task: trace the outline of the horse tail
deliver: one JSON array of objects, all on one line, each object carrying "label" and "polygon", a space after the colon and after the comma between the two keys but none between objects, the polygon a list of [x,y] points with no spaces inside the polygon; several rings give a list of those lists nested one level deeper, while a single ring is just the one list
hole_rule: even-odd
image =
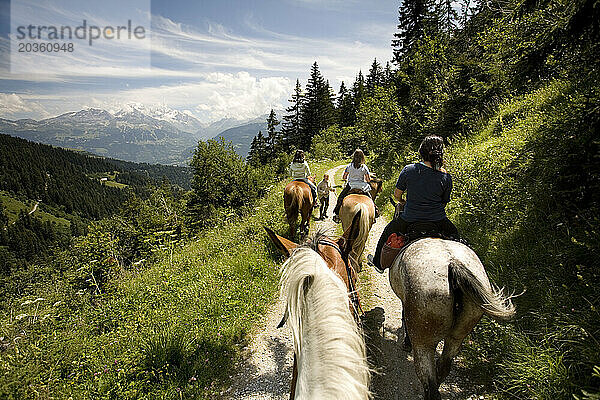
[{"label": "horse tail", "polygon": [[343,392],[345,398],[366,399],[370,397],[369,389],[370,371],[367,363],[365,342],[351,312],[346,286],[339,276],[329,269],[321,257],[310,248],[298,248],[283,265],[280,283],[282,296],[287,299],[287,322],[291,330],[294,342],[294,348],[298,363],[298,380],[296,388],[296,398],[339,398]]},{"label": "horse tail", "polygon": [[284,197],[285,203],[284,205],[287,217],[287,219],[289,224],[295,223],[298,217],[299,212],[301,209],[303,201],[302,190],[298,185],[294,185],[289,188],[289,190],[285,193],[289,195]]},{"label": "horse tail", "polygon": [[368,207],[365,203],[361,202],[357,202],[355,206],[353,212],[350,214],[353,216],[360,211],[361,215],[359,222],[359,230],[358,235],[353,244],[352,249],[352,253],[355,258],[356,263],[360,263],[358,259],[364,250],[364,249],[371,227],[370,215]]},{"label": "horse tail", "polygon": [[507,320],[513,317],[515,313],[515,307],[511,300],[511,296],[506,296],[501,288],[499,288],[493,284],[488,288],[463,264],[457,260],[452,260],[449,265],[448,277],[451,289],[456,298],[460,298],[463,293],[482,309],[484,313],[492,317],[503,320]]}]

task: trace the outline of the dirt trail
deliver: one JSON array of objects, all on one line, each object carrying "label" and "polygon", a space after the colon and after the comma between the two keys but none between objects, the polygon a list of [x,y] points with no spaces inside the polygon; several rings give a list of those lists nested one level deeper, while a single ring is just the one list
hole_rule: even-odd
[{"label": "dirt trail", "polygon": [[[364,271],[370,281],[369,296],[364,303],[364,329],[370,362],[377,372],[373,375],[371,388],[375,399],[390,400],[418,400],[423,399],[421,387],[415,373],[412,356],[402,350],[403,331],[401,317],[401,303],[390,287],[387,273],[379,274],[365,262]],[[281,299],[271,307],[264,320],[253,334],[250,344],[243,351],[243,360],[237,367],[232,379],[233,384],[224,395],[225,399],[259,400],[283,400],[289,398],[293,355],[291,335],[286,325],[280,329],[275,328],[283,315],[284,307]],[[374,253],[377,241],[387,222],[381,216],[372,228],[365,250],[365,254]],[[442,398],[464,398],[457,384],[454,371],[441,389]],[[328,212],[329,218],[315,222],[314,227],[329,229],[335,233],[336,225],[331,218],[336,199],[332,195]],[[332,180],[338,171],[346,165],[342,165],[327,171]]]}]

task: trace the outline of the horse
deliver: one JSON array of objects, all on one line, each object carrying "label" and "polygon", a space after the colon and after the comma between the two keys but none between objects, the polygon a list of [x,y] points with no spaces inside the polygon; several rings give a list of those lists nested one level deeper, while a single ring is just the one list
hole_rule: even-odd
[{"label": "horse", "polygon": [[[439,386],[449,374],[453,357],[457,355],[464,339],[471,331],[484,314],[503,320],[511,319],[515,313],[515,308],[511,301],[511,296],[506,296],[501,289],[490,283],[483,265],[473,250],[460,242],[435,238],[422,238],[407,245],[395,259],[390,269],[389,278],[392,289],[401,300],[403,307],[403,324],[405,328],[404,348],[408,351],[412,348],[417,375],[423,387],[425,400],[440,400]],[[444,341],[443,352],[435,363],[436,347],[440,340]]]},{"label": "horse", "polygon": [[294,238],[296,233],[298,214],[301,214],[300,234],[304,236],[308,235],[310,218],[316,199],[313,199],[310,188],[307,183],[300,181],[292,181],[285,186],[284,193],[284,207],[288,224],[289,224],[289,237]]},{"label": "horse", "polygon": [[362,194],[357,194],[351,193],[344,198],[339,214],[342,223],[342,227],[344,231],[349,227],[357,213],[360,212],[362,216],[359,223],[360,228],[358,239],[354,242],[354,246],[351,253],[351,257],[358,272],[362,271],[362,256],[370,230],[375,221],[375,208],[374,203],[375,199],[382,189],[382,180],[371,177],[370,187],[371,185],[371,196],[373,200],[366,195]]},{"label": "horse", "polygon": [[356,274],[350,266],[348,258],[354,241],[358,235],[359,214],[349,229],[336,242],[319,232],[305,245],[299,245],[278,235],[266,227],[267,234],[279,250],[288,258],[282,267],[281,292],[287,301],[285,315],[280,326],[287,322],[291,330],[294,343],[294,359],[290,399],[304,400],[309,399],[340,399],[355,400],[372,398],[369,390],[370,372],[367,360],[365,342],[357,323],[359,302],[356,290]]}]

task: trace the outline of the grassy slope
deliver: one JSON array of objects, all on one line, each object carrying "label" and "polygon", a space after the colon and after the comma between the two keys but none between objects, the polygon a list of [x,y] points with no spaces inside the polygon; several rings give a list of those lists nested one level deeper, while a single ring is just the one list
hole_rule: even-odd
[{"label": "grassy slope", "polygon": [[[36,202],[34,201],[28,201],[26,203],[12,196],[6,192],[0,190],[0,202],[5,209],[5,213],[9,219],[9,223],[12,223],[17,220],[20,210],[29,213],[33,208]],[[70,221],[65,219],[40,210],[39,206],[34,215],[43,221],[47,221],[69,227]]]},{"label": "grassy slope", "polygon": [[[268,226],[284,234],[282,193],[285,182],[273,186],[269,193],[243,221],[233,222],[201,234],[194,240],[182,246],[163,249],[161,261],[113,281],[111,291],[98,296],[77,289],[76,279],[66,274],[59,280],[40,286],[35,296],[3,300],[1,311],[0,398],[95,398],[178,399],[182,397],[212,398],[226,382],[238,350],[248,332],[276,296],[279,256],[268,241],[261,226]],[[318,176],[340,162],[331,161],[312,166]]]},{"label": "grassy slope", "polygon": [[[573,134],[577,131],[579,140],[586,142],[584,104],[591,104],[566,84],[555,82],[537,91],[505,103],[493,118],[472,138],[455,142],[449,149],[446,164],[454,179],[453,198],[447,209],[449,216],[482,259],[492,280],[515,291],[528,290],[516,300],[517,316],[514,322],[504,325],[484,317],[465,345],[466,374],[474,381],[487,384],[487,390],[502,398],[572,399],[572,394],[581,395],[582,386],[592,387],[600,382],[591,378],[592,366],[600,365],[598,299],[598,231],[591,218],[588,229],[568,230],[569,223],[561,208],[578,193],[561,193],[561,181],[569,171],[570,152],[578,153]],[[386,182],[381,201],[393,190],[395,178]],[[415,154],[408,154],[406,163],[415,162]],[[386,208],[384,214],[391,216],[392,208]]]}]

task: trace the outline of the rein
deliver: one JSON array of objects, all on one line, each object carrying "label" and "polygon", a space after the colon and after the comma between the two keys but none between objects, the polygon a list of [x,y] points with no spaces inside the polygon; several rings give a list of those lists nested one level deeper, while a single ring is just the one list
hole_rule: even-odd
[{"label": "rein", "polygon": [[357,292],[352,279],[352,269],[350,265],[349,260],[344,255],[337,243],[327,240],[321,239],[316,243],[319,245],[323,245],[331,247],[335,249],[339,253],[341,257],[344,262],[348,278],[350,293],[351,300],[354,305],[355,309],[361,313],[364,313],[360,304],[358,297]]}]

